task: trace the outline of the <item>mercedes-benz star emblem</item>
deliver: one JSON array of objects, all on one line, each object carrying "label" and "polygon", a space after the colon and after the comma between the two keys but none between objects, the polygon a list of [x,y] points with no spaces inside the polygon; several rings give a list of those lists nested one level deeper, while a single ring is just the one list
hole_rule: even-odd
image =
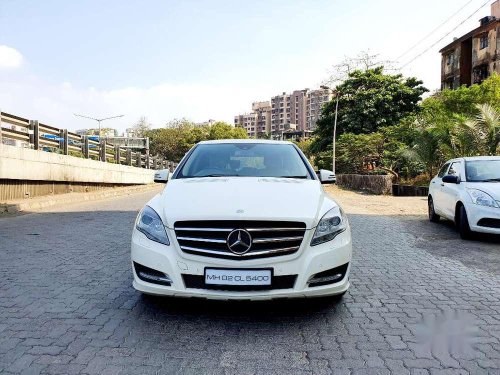
[{"label": "mercedes-benz star emblem", "polygon": [[249,251],[252,245],[252,238],[249,232],[243,229],[234,229],[228,236],[226,242],[229,249],[232,253],[240,255],[244,254]]}]

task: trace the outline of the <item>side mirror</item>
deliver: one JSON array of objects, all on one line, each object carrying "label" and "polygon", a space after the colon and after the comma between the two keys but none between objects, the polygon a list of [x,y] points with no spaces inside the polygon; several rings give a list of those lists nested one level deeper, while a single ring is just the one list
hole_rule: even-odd
[{"label": "side mirror", "polygon": [[452,183],[456,184],[460,183],[460,180],[458,176],[454,175],[447,175],[443,177],[442,180],[443,183]]},{"label": "side mirror", "polygon": [[320,182],[324,184],[329,183],[335,183],[336,181],[336,177],[334,173],[331,171],[322,169],[320,170],[319,171],[318,176],[320,180]]},{"label": "side mirror", "polygon": [[167,169],[163,169],[155,172],[154,177],[154,182],[159,183],[167,183],[169,179],[170,171]]}]

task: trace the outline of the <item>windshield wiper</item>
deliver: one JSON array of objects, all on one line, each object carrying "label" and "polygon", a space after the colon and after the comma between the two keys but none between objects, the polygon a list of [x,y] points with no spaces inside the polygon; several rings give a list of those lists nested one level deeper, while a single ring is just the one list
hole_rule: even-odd
[{"label": "windshield wiper", "polygon": [[192,176],[195,178],[214,177],[231,177],[240,176],[236,174],[209,174],[207,175],[197,176]]},{"label": "windshield wiper", "polygon": [[287,178],[302,179],[306,179],[309,177],[306,175],[298,175],[296,176],[273,176],[271,177],[280,178]]},{"label": "windshield wiper", "polygon": [[495,178],[491,179],[488,179],[480,181],[481,182],[500,182],[500,178]]}]

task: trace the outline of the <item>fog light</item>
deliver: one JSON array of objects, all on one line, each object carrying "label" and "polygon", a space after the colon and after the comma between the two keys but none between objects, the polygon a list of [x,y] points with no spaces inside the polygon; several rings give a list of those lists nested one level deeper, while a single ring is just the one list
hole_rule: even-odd
[{"label": "fog light", "polygon": [[344,264],[344,265],[328,270],[315,274],[308,280],[309,287],[319,286],[331,284],[341,281],[345,277],[348,267],[348,263]]},{"label": "fog light", "polygon": [[309,280],[309,284],[326,283],[332,283],[338,280],[342,279],[343,276],[344,275],[339,273],[331,276],[316,278],[316,277]]},{"label": "fog light", "polygon": [[161,276],[151,275],[146,273],[142,271],[141,270],[138,274],[138,276],[142,279],[147,279],[152,281],[164,283],[168,283],[170,285],[172,281],[171,280],[168,275]]},{"label": "fog light", "polygon": [[148,282],[168,286],[172,285],[172,281],[169,275],[134,262],[134,265],[137,276],[142,280]]}]

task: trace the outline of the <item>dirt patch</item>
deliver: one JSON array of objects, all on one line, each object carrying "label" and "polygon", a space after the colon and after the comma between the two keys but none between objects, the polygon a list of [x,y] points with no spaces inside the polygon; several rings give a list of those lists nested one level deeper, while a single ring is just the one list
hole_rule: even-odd
[{"label": "dirt patch", "polygon": [[347,213],[355,214],[378,215],[401,215],[406,216],[427,215],[427,197],[397,197],[386,195],[373,195],[366,193],[358,192],[342,189],[335,185],[325,185],[324,188],[326,192],[338,202]]}]

